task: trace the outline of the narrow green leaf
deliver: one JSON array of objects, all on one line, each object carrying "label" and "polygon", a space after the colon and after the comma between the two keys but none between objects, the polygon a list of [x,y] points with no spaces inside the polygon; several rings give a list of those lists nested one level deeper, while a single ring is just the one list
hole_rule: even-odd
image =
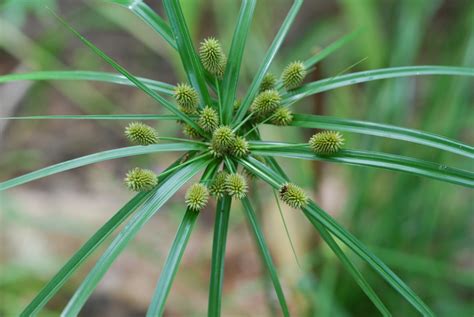
[{"label": "narrow green leaf", "polygon": [[391,316],[391,314],[387,307],[386,307],[370,285],[365,279],[362,274],[352,262],[345,254],[332,237],[325,227],[317,221],[310,217],[310,222],[314,225],[324,240],[339,259],[343,265],[349,272],[359,286],[364,292],[367,296],[380,312],[384,316]]},{"label": "narrow green leaf", "polygon": [[67,28],[83,42],[87,46],[97,55],[100,57],[120,73],[122,74],[137,86],[137,87],[155,100],[188,124],[204,135],[205,133],[190,117],[178,110],[178,108],[160,95],[154,91],[149,88],[142,82],[117,63],[110,57],[83,36],[70,25],[63,19],[59,16],[55,15],[62,24]]},{"label": "narrow green leaf", "polygon": [[173,115],[135,114],[124,114],[120,115],[108,114],[103,115],[47,115],[31,116],[9,117],[0,117],[0,120],[143,120],[178,120],[179,118]]},{"label": "narrow green leaf", "polygon": [[284,21],[281,26],[275,38],[267,52],[265,56],[264,60],[256,74],[239,109],[233,122],[233,126],[236,126],[244,117],[253,100],[258,92],[261,82],[268,70],[281,45],[287,34],[304,0],[294,0],[294,2]]},{"label": "narrow green leaf", "polygon": [[176,41],[174,40],[172,32],[168,24],[157,14],[143,1],[137,0],[105,0],[112,3],[118,4],[128,9],[140,18],[154,30],[158,33],[175,49],[177,49]]},{"label": "narrow green leaf", "polygon": [[120,232],[100,258],[94,267],[81,284],[72,297],[60,316],[77,316],[83,306],[98,284],[112,264],[127,245],[136,235],[143,226],[182,186],[210,162],[209,159],[201,159],[179,170],[174,174],[159,185],[159,187],[145,203],[141,209],[134,215],[121,232]]},{"label": "narrow green leaf", "polygon": [[203,68],[197,55],[188,30],[181,7],[178,0],[164,0],[163,3],[173,33],[175,38],[180,56],[189,81],[194,88],[198,91],[202,102],[206,105],[212,105],[211,99],[208,92]]},{"label": "narrow green leaf", "polygon": [[249,199],[246,197],[241,200],[244,207],[244,210],[250,225],[252,229],[253,234],[258,246],[263,260],[267,268],[272,282],[284,316],[290,316],[284,293],[279,280],[278,276],[277,271],[273,263],[270,252],[265,241],[264,237],[259,225],[253,208],[251,204]]},{"label": "narrow green leaf", "polygon": [[367,151],[342,150],[334,155],[328,156],[317,155],[306,146],[302,145],[290,146],[284,143],[262,142],[258,143],[254,141],[251,146],[252,153],[264,156],[275,156],[311,160],[319,160],[359,166],[367,166],[399,171],[415,175],[423,176],[468,187],[474,187],[474,173],[465,170],[453,168],[444,165],[408,157],[391,154]]},{"label": "narrow green leaf", "polygon": [[122,148],[100,152],[55,164],[15,178],[5,181],[0,183],[0,191],[8,189],[22,184],[48,176],[61,172],[103,161],[125,157],[139,155],[162,152],[179,151],[190,151],[203,149],[204,147],[198,144],[184,143],[171,143],[169,144],[162,144],[143,146],[135,146]]},{"label": "narrow green leaf", "polygon": [[247,38],[251,23],[253,18],[256,2],[256,0],[243,0],[242,3],[238,19],[233,36],[226,69],[223,80],[222,89],[222,96],[224,124],[228,124],[231,119],[234,101],[236,94],[242,59]]},{"label": "narrow green leaf", "polygon": [[[175,276],[179,267],[180,262],[195,223],[199,213],[188,208],[179,227],[174,241],[169,253],[158,282],[151,302],[147,312],[147,316],[161,316],[164,310],[167,297],[171,288]],[[212,164],[208,166],[201,179],[201,183],[207,183],[215,174],[217,168],[217,164]]]},{"label": "narrow green leaf", "polygon": [[208,317],[217,317],[221,315],[222,288],[224,277],[224,262],[226,246],[228,227],[231,203],[231,197],[226,195],[218,200],[216,210],[216,215],[214,229],[213,245],[212,249],[211,268],[210,284],[208,308]]},{"label": "narrow green leaf", "polygon": [[[334,42],[303,62],[305,69],[309,71],[315,65],[344,46],[352,40],[358,35],[360,34],[360,30],[357,30],[348,34],[347,34]],[[280,79],[277,86],[277,89],[280,89],[284,86]]]},{"label": "narrow green leaf", "polygon": [[[141,193],[136,195],[111,218],[82,246],[40,291],[36,296],[23,311],[20,316],[25,317],[37,315],[41,310],[68,280],[71,276],[89,257],[132,213],[147,199],[151,196],[153,192]],[[182,159],[179,159],[166,169],[165,172],[179,165]],[[158,177],[159,182],[165,181],[166,177],[163,174]]]},{"label": "narrow green leaf", "polygon": [[[365,261],[401,295],[415,308],[425,316],[435,316],[430,309],[418,296],[415,292],[408,287],[404,282],[379,259],[373,254],[355,237],[343,228],[328,214],[323,210],[317,206],[314,202],[310,201],[309,205],[302,210],[307,218],[315,220],[319,222],[342,242],[346,245]],[[279,189],[282,184],[285,183],[285,178],[275,172],[260,162],[252,158],[238,159],[238,162],[243,165],[246,169],[250,170],[258,177],[263,180],[276,189]]]},{"label": "narrow green leaf", "polygon": [[[73,71],[42,71],[27,73],[21,73],[4,75],[0,76],[0,83],[25,80],[37,81],[48,80],[72,80],[77,81],[81,80],[88,81],[96,81],[131,86],[135,86],[126,76],[114,73],[90,71],[83,71],[75,70]],[[169,96],[173,96],[175,86],[162,82],[140,77],[135,77],[150,89],[164,94]]]},{"label": "narrow green leaf", "polygon": [[370,81],[392,78],[396,78],[426,75],[449,75],[470,76],[474,76],[474,69],[465,67],[435,66],[409,66],[405,67],[399,67],[379,69],[353,73],[348,74],[325,79],[309,83],[287,94],[287,97],[283,99],[283,104],[292,104],[308,96],[318,93],[338,88],[357,84]]},{"label": "narrow green leaf", "polygon": [[334,117],[303,114],[293,114],[293,120],[289,125],[294,126],[307,128],[330,129],[365,134],[406,141],[436,148],[471,158],[474,158],[474,147],[442,136],[427,132],[411,129],[390,125],[364,121],[338,118]]}]

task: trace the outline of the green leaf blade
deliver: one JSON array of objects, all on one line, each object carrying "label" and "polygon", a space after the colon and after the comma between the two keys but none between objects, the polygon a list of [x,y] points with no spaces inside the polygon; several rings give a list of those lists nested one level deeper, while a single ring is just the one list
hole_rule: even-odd
[{"label": "green leaf blade", "polygon": [[395,126],[371,122],[338,118],[334,117],[303,114],[293,114],[293,121],[289,124],[292,126],[307,128],[330,129],[342,131],[359,133],[406,141],[436,148],[464,156],[470,158],[474,158],[474,147],[439,135],[422,131]]}]

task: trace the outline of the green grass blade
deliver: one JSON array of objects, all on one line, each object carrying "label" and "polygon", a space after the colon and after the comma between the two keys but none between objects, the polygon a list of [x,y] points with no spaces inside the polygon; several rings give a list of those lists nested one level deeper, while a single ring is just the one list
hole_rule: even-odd
[{"label": "green grass blade", "polygon": [[[94,81],[131,86],[135,86],[132,82],[123,75],[119,74],[104,72],[73,70],[75,71],[42,71],[26,73],[11,74],[0,76],[0,83],[27,80],[33,81],[54,80]],[[169,96],[173,96],[175,86],[162,82],[140,77],[136,78],[145,84],[148,88]]]},{"label": "green grass blade", "polygon": [[211,265],[210,288],[209,292],[208,313],[208,317],[217,317],[221,315],[222,288],[224,277],[224,262],[226,246],[228,227],[231,203],[231,197],[225,196],[219,199],[217,203],[212,252]]},{"label": "green grass blade", "polygon": [[183,185],[209,163],[209,159],[201,159],[179,170],[159,185],[159,187],[145,203],[142,207],[130,220],[124,228],[116,237],[107,249],[99,259],[96,264],[76,291],[61,314],[61,316],[77,316],[83,306],[111,265],[143,226]]},{"label": "green grass blade", "polygon": [[226,69],[223,80],[222,87],[222,96],[224,124],[228,124],[231,119],[234,101],[236,94],[242,59],[247,38],[251,23],[253,18],[256,2],[256,0],[243,0],[239,14],[233,37]]},{"label": "green grass blade", "polygon": [[284,21],[281,26],[274,40],[271,45],[266,54],[263,62],[257,72],[255,77],[250,86],[245,97],[242,102],[241,106],[238,111],[236,115],[236,120],[232,121],[234,126],[238,124],[244,117],[253,100],[258,92],[261,82],[263,78],[267,72],[281,45],[287,34],[304,0],[294,0],[294,2]]},{"label": "green grass blade", "polygon": [[8,189],[35,180],[61,172],[103,161],[120,158],[131,156],[162,152],[179,151],[190,151],[203,149],[202,145],[187,143],[171,143],[169,144],[161,144],[145,146],[135,146],[122,148],[100,152],[55,164],[15,178],[5,181],[0,183],[0,191]]},{"label": "green grass blade", "polygon": [[294,126],[307,128],[330,129],[365,134],[406,141],[436,148],[471,158],[474,158],[474,147],[442,136],[422,131],[395,126],[371,122],[356,120],[338,118],[334,117],[303,114],[293,114],[293,120],[289,125]]},{"label": "green grass blade", "polygon": [[[149,197],[152,195],[152,191],[145,193],[139,193],[126,204],[93,235],[68,261],[44,287],[40,291],[36,296],[23,311],[20,316],[23,317],[37,315],[40,311],[59,290],[69,279],[71,276],[88,258],[115,230],[119,226]],[[179,165],[182,159],[179,159],[168,168],[165,172]],[[167,177],[163,174],[158,177],[160,183]]]},{"label": "green grass blade", "polygon": [[[356,238],[350,233],[343,228],[328,214],[311,201],[308,206],[302,210],[307,218],[315,220],[319,222],[342,242],[346,245],[365,261],[402,296],[415,308],[425,316],[434,316],[433,312],[429,308],[408,285],[407,285],[377,257],[373,254]],[[238,159],[239,163],[276,189],[279,189],[282,184],[285,183],[285,178],[275,172],[260,162],[252,158]]]},{"label": "green grass blade", "polygon": [[176,116],[172,115],[136,114],[122,114],[118,115],[110,114],[103,115],[47,115],[31,116],[9,117],[0,117],[0,120],[128,120],[126,121],[133,120],[170,120],[174,121],[180,119]]},{"label": "green grass blade", "polygon": [[474,76],[474,69],[465,67],[435,66],[409,66],[405,67],[399,67],[378,69],[347,74],[317,81],[304,85],[288,94],[286,98],[283,101],[284,104],[292,104],[308,96],[318,93],[338,88],[357,84],[372,81],[391,78],[396,78],[426,75],[445,75]]},{"label": "green grass blade", "polygon": [[[277,143],[261,142],[255,145],[251,146],[252,152],[257,155],[268,156],[275,156],[300,159],[325,161],[358,166],[365,166],[374,167],[403,172],[415,175],[427,177],[472,188],[474,187],[474,173],[466,170],[449,167],[445,165],[398,155],[367,151],[342,150],[336,154],[329,156],[321,156],[314,153],[307,147],[286,146],[282,143]],[[256,144],[256,142],[251,143]]]},{"label": "green grass blade", "polygon": [[141,19],[147,24],[154,30],[162,36],[164,40],[170,44],[174,49],[177,49],[176,41],[174,40],[172,32],[168,24],[155,12],[143,1],[131,0],[105,0],[112,3],[118,4],[128,9]]},{"label": "green grass blade", "polygon": [[[180,262],[195,223],[199,213],[190,209],[187,209],[180,225],[164,266],[160,275],[154,294],[147,312],[147,316],[161,316],[164,310],[167,297],[171,288],[173,281],[179,267]],[[201,179],[201,183],[207,183],[215,174],[217,168],[217,164],[212,164],[208,166]]]},{"label": "green grass blade", "polygon": [[171,103],[160,95],[154,91],[149,88],[142,82],[117,63],[110,57],[83,36],[70,25],[66,21],[60,17],[56,15],[60,22],[82,41],[85,45],[91,49],[94,53],[100,57],[110,65],[116,70],[127,78],[140,89],[156,101],[161,104],[166,108],[188,124],[190,125],[202,134],[205,134],[203,130],[188,116],[180,111],[178,109],[175,105]]},{"label": "green grass blade", "polygon": [[290,316],[284,293],[279,280],[278,276],[277,271],[273,263],[270,252],[265,241],[263,234],[258,223],[257,218],[254,211],[249,199],[246,197],[240,201],[243,205],[246,216],[252,229],[253,234],[258,246],[272,282],[284,316]]},{"label": "green grass blade", "polygon": [[175,38],[180,56],[189,81],[193,87],[197,90],[200,96],[202,103],[208,105],[212,105],[211,99],[208,92],[205,79],[204,70],[197,55],[188,30],[181,7],[178,0],[164,0],[163,3],[171,28]]},{"label": "green grass blade", "polygon": [[312,218],[308,219],[318,231],[323,239],[340,260],[343,265],[349,272],[359,286],[383,316],[391,316],[391,314],[387,307],[386,307],[370,285],[365,279],[362,274],[352,262],[345,254],[332,237],[325,227],[317,221]]},{"label": "green grass blade", "polygon": [[[344,46],[352,40],[358,35],[360,34],[360,30],[356,30],[356,31],[349,33],[332,43],[303,62],[305,69],[309,70],[313,67],[318,63]],[[280,79],[277,86],[277,89],[280,89],[284,86]]]}]

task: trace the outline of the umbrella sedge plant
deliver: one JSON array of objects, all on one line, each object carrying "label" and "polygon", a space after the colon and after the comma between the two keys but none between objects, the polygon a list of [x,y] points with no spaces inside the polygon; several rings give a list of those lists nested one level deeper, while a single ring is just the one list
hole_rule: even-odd
[{"label": "umbrella sedge plant", "polygon": [[[309,96],[341,87],[382,79],[429,75],[474,76],[474,69],[448,66],[411,66],[354,72],[312,82],[305,79],[316,64],[354,38],[357,32],[346,35],[313,56],[303,56],[287,65],[279,74],[270,74],[269,69],[301,7],[303,0],[294,1],[244,94],[237,96],[240,68],[257,0],[242,0],[230,47],[226,51],[217,39],[212,37],[193,44],[179,0],[163,0],[167,22],[143,2],[134,0],[108,0],[126,8],[139,17],[178,52],[187,78],[186,82],[172,84],[134,76],[57,15],[58,20],[101,59],[115,69],[116,73],[53,70],[0,76],[0,83],[22,80],[67,80],[100,81],[113,84],[134,86],[171,113],[167,115],[91,115],[15,117],[3,119],[64,119],[125,120],[131,121],[124,129],[124,137],[129,139],[132,146],[109,150],[62,162],[0,183],[1,191],[53,174],[98,162],[131,156],[165,152],[181,153],[174,164],[158,175],[145,167],[134,167],[124,177],[125,186],[137,193],[82,246],[39,292],[24,309],[21,316],[37,315],[76,271],[121,225],[125,224],[105,250],[64,308],[61,316],[76,316],[112,264],[149,219],[182,187],[187,189],[183,205],[186,209],[153,294],[146,316],[159,316],[163,314],[166,300],[196,220],[211,199],[216,199],[209,292],[208,316],[220,316],[227,235],[232,205],[241,204],[271,281],[283,316],[290,315],[284,292],[256,215],[253,202],[248,195],[247,177],[254,177],[274,190],[278,199],[306,217],[376,308],[386,317],[394,312],[384,304],[383,295],[376,293],[351,258],[357,256],[370,267],[422,316],[434,316],[433,312],[415,292],[359,240],[343,227],[306,194],[305,190],[290,180],[277,161],[278,157],[322,161],[383,169],[415,175],[470,188],[474,187],[474,172],[411,157],[362,149],[346,149],[343,144],[351,132],[415,143],[474,159],[474,147],[433,133],[378,123],[297,113],[298,102]],[[263,124],[299,127],[303,129],[325,129],[300,143],[270,142],[261,138],[259,130]],[[187,138],[165,137],[143,120],[177,120]],[[201,182],[189,184],[190,179],[202,172]]]}]

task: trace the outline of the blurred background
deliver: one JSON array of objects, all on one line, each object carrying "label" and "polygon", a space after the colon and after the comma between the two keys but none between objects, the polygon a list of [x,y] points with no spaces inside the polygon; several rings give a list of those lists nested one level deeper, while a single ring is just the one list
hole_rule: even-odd
[{"label": "blurred background", "polygon": [[[474,316],[474,198],[471,191],[459,186],[388,171],[315,162],[281,160],[289,175],[307,190],[318,203],[361,240],[417,292],[439,316]],[[159,154],[109,161],[49,177],[0,193],[0,316],[16,316],[71,255],[133,195],[122,184],[124,173],[133,166],[141,166],[160,171],[177,158],[177,154]],[[364,30],[357,38],[318,65],[308,80],[317,80],[346,72],[405,65],[449,65],[474,67],[474,2],[470,0],[312,0],[305,3],[271,70],[278,75],[286,63],[296,59],[305,59],[340,37],[360,27]],[[58,12],[84,35],[134,74],[174,84],[184,79],[179,58],[158,35],[124,8],[98,0],[0,0],[0,74],[41,70],[112,70],[52,17],[46,6]],[[474,139],[473,80],[459,77],[426,77],[373,82],[316,95],[294,106],[294,111],[373,121],[429,131],[472,144]],[[261,192],[253,197],[259,206],[259,217],[279,272],[293,316],[379,316],[377,311],[303,216],[291,209],[283,210],[299,263],[293,254],[272,193],[263,183],[252,183]],[[151,220],[114,264],[83,309],[82,316],[143,316],[146,310],[184,210],[183,189]],[[126,146],[122,131],[127,121],[0,120],[0,182],[48,165],[96,152]],[[51,81],[47,82],[18,82],[0,85],[0,117],[55,114],[150,114],[166,112],[136,88],[97,83]],[[264,272],[240,205],[233,207],[227,248],[222,312],[224,316],[277,316],[278,303]],[[214,213],[213,203],[202,213],[186,251],[167,303],[165,316],[206,316]],[[195,45],[206,36],[215,36],[229,49],[240,0],[181,0]],[[259,0],[244,58],[240,88],[242,96],[290,5],[291,0]],[[390,140],[346,134],[347,148],[374,150],[406,155],[472,170],[471,160],[421,146]],[[378,276],[359,261],[362,272],[396,316],[415,316],[416,312]],[[49,304],[41,316],[57,316],[102,251],[103,247],[73,277]],[[305,142],[315,131],[265,126],[262,130],[264,139]],[[179,127],[174,122],[161,122],[155,125],[162,136],[180,135]],[[149,0],[148,4],[163,15],[162,2]]]}]

